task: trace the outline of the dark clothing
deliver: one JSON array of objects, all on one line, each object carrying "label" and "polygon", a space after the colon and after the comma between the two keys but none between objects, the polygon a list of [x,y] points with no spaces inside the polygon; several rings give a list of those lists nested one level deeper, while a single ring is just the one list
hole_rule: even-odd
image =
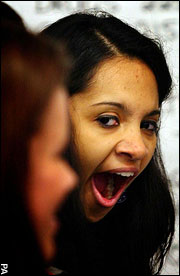
[{"label": "dark clothing", "polygon": [[72,203],[69,202],[62,211],[61,215],[61,230],[57,237],[58,252],[54,262],[53,266],[58,267],[68,272],[68,275],[99,275],[97,276],[106,275],[129,275],[133,274],[142,275],[151,275],[149,271],[149,266],[142,254],[139,254],[139,259],[136,255],[136,263],[135,263],[131,254],[135,250],[139,250],[134,246],[138,247],[138,241],[132,241],[131,228],[127,229],[126,225],[130,225],[125,220],[132,220],[126,209],[126,218],[123,214],[123,209],[127,207],[124,202],[121,206],[115,206],[101,221],[94,223],[88,221],[79,213],[73,214],[73,208]]}]

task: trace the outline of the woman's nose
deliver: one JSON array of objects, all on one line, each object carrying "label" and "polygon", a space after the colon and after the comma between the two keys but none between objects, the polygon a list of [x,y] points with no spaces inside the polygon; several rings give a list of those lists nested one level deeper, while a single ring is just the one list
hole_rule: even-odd
[{"label": "woman's nose", "polygon": [[141,135],[140,134],[131,136],[129,133],[128,137],[121,139],[116,145],[115,150],[116,154],[125,156],[132,160],[141,160],[147,155],[148,151],[148,150],[145,144]]}]

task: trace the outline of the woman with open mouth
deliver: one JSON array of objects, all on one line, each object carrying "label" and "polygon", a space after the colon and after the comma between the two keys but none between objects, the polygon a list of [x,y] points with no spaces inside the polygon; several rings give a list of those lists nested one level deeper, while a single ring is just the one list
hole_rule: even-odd
[{"label": "woman with open mouth", "polygon": [[164,54],[159,43],[147,37],[120,20],[105,12],[89,13],[84,12],[71,15],[59,20],[45,29],[42,33],[56,39],[65,41],[67,47],[73,58],[74,66],[69,79],[69,88],[70,96],[69,101],[72,130],[72,137],[68,157],[80,178],[79,187],[69,200],[60,216],[63,224],[57,240],[60,248],[53,266],[62,268],[71,275],[130,275],[135,274],[150,275],[159,273],[162,267],[164,258],[170,248],[174,231],[174,208],[168,181],[161,158],[158,142],[158,136],[162,103],[170,94],[172,82]]}]

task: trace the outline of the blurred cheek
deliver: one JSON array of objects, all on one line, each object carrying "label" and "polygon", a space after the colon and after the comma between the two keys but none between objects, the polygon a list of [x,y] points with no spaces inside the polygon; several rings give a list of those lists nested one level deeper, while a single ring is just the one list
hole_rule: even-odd
[{"label": "blurred cheek", "polygon": [[54,190],[56,187],[57,182],[58,184],[58,178],[60,181],[60,174],[57,172],[51,170],[53,169],[49,166],[45,166],[43,169],[43,166],[37,166],[37,168],[31,174],[29,178],[30,179],[29,184],[28,195],[29,193],[29,200],[31,197],[32,201],[29,201],[30,205],[33,205],[30,203],[35,201],[40,204],[40,202],[47,198],[49,202],[49,200],[54,196]]},{"label": "blurred cheek", "polygon": [[64,201],[67,195],[74,186],[75,185],[76,177],[68,166],[68,165],[58,163],[54,165],[44,165],[42,164],[36,167],[29,177],[29,183],[27,191],[27,201],[29,213],[31,219],[34,227],[44,255],[45,255],[45,258],[49,258],[53,253],[55,249],[54,242],[55,226],[54,228],[55,220],[55,213],[59,207]]},{"label": "blurred cheek", "polygon": [[37,170],[31,175],[28,189],[27,194],[28,192],[28,199],[29,205],[31,210],[34,210],[34,214],[37,218],[38,214],[43,218],[43,213],[46,219],[46,213],[53,212],[57,206],[57,205],[61,203],[68,192],[74,187],[75,183],[75,175],[71,169],[63,161],[57,165],[48,165],[43,167],[38,166]]}]

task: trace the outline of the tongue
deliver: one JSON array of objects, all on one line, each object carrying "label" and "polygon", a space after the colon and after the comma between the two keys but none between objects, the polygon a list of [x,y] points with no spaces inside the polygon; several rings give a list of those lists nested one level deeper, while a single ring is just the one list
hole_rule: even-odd
[{"label": "tongue", "polygon": [[[96,188],[101,194],[102,196],[106,198],[110,198],[115,195],[123,184],[125,184],[125,183],[127,179],[123,177],[107,173],[99,173],[101,174],[97,174],[94,176],[94,180]],[[113,183],[112,185],[108,185],[109,183]]]}]

